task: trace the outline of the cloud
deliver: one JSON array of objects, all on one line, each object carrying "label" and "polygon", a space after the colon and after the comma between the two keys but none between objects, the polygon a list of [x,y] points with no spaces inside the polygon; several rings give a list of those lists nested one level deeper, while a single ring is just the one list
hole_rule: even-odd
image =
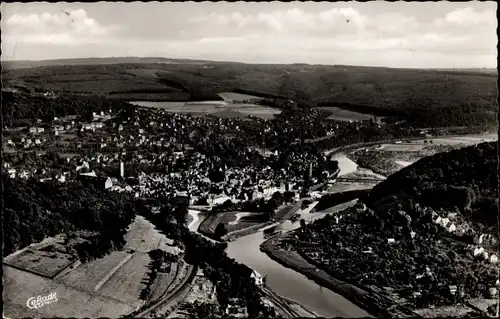
[{"label": "cloud", "polygon": [[106,26],[102,25],[95,20],[87,16],[87,12],[82,9],[76,9],[72,10],[64,10],[57,13],[21,14],[14,14],[5,21],[4,36],[16,42],[35,44],[76,45],[86,43],[93,43],[100,42],[104,39],[113,36],[120,28],[114,25]]},{"label": "cloud", "polygon": [[[289,50],[310,51],[321,51],[325,54],[329,51],[352,52],[359,50],[377,51],[390,50],[421,52],[437,52],[448,53],[460,50],[465,54],[477,53],[488,54],[495,51],[496,40],[492,38],[493,32],[492,24],[496,24],[496,20],[490,11],[478,12],[470,8],[454,10],[434,21],[419,21],[413,16],[397,12],[390,12],[374,15],[368,15],[348,6],[316,12],[307,11],[297,8],[249,14],[239,12],[227,13],[212,13],[203,17],[193,18],[190,22],[194,29],[203,24],[203,43],[222,43],[241,47],[241,43],[245,42],[245,48],[262,48],[272,46],[278,46]],[[475,29],[457,30],[456,25],[473,25],[489,26],[479,34]],[[249,37],[253,34],[261,36]]]},{"label": "cloud", "polygon": [[207,16],[190,19],[191,24],[202,24],[227,28],[234,28],[249,31],[255,31],[259,30],[268,32],[279,33],[299,33],[322,32],[338,33],[342,31],[355,31],[364,27],[367,21],[366,17],[353,8],[336,8],[325,11],[314,13],[297,8],[286,10],[280,10],[269,12],[261,12],[254,14],[244,14],[237,12],[226,14],[217,13],[213,12]]},{"label": "cloud", "polygon": [[[476,55],[482,64],[487,58],[496,61],[496,18],[494,10],[483,10],[490,7],[470,4],[468,8],[441,10],[432,11],[433,17],[407,6],[384,6],[383,10],[369,10],[364,6],[345,3],[337,8],[326,3],[322,7],[297,4],[290,6],[263,6],[250,8],[243,5],[209,6],[214,12],[190,11],[179,8],[177,13],[171,6],[162,10],[148,11],[147,6],[140,6],[130,11],[130,16],[119,19],[110,12],[116,12],[115,7],[107,12],[78,9],[47,13],[36,11],[18,11],[2,20],[2,48],[7,48],[6,52],[13,52],[15,44],[21,44],[22,49],[17,48],[16,54],[35,55],[40,51],[49,52],[52,45],[52,55],[82,56],[82,54],[111,56],[128,55],[146,56],[151,55],[209,58],[224,60],[252,61],[257,62],[298,62],[358,64],[397,60],[401,64],[424,63],[426,56],[436,64],[439,58],[443,64],[450,62],[444,56],[454,56],[455,62],[462,58],[471,62]],[[113,23],[123,24],[128,27],[119,27]]]},{"label": "cloud", "polygon": [[496,25],[496,14],[494,10],[487,10],[480,12],[476,12],[474,8],[468,7],[454,10],[448,13],[445,17],[436,19],[436,26],[464,26],[468,27],[475,26],[481,26],[488,25],[486,26]]}]

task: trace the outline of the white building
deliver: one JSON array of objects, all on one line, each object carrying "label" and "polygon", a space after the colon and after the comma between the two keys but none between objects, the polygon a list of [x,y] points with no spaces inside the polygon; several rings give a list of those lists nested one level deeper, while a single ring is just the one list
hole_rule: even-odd
[{"label": "white building", "polygon": [[125,172],[124,163],[122,162],[120,162],[120,177],[123,178],[124,178],[124,170]]},{"label": "white building", "polygon": [[8,175],[9,173],[10,178],[15,178],[16,174],[16,169],[12,168],[8,170]]},{"label": "white building", "polygon": [[77,166],[76,169],[76,171],[78,171],[85,168],[85,169],[89,169],[89,164],[85,161],[84,161],[81,166]]},{"label": "white building", "polygon": [[80,175],[85,176],[97,177],[96,173],[94,172],[96,171],[91,171],[93,172],[84,173],[80,173]]},{"label": "white building", "polygon": [[263,276],[259,273],[257,271],[253,270],[251,275],[249,276],[254,279],[256,285],[258,286],[262,286],[263,284]]},{"label": "white building", "polygon": [[105,189],[111,188],[113,186],[112,179],[108,177],[105,182]]},{"label": "white building", "polygon": [[456,230],[456,226],[452,223],[450,223],[447,227],[447,231],[451,233],[451,232],[455,232]]},{"label": "white building", "polygon": [[473,256],[476,257],[480,256],[484,251],[484,248],[482,247],[476,247],[473,252]]},{"label": "white building", "polygon": [[498,290],[494,287],[491,287],[489,290],[489,294],[491,298],[495,298],[498,294]]},{"label": "white building", "polygon": [[440,223],[442,227],[446,228],[447,226],[450,222],[451,221],[447,218],[442,218],[441,221],[441,223]]}]

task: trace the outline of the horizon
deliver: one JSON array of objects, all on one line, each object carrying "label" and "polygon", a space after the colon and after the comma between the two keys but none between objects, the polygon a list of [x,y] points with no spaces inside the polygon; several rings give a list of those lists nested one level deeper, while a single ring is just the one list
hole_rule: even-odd
[{"label": "horizon", "polygon": [[132,58],[147,58],[182,59],[253,64],[282,64],[335,65],[419,69],[489,69],[497,67],[496,2],[490,1],[483,2],[473,1],[464,3],[436,2],[425,3],[387,2],[358,3],[354,2],[324,3],[301,2],[256,4],[252,3],[75,3],[2,3],[2,62],[121,58],[124,51]]},{"label": "horizon", "polygon": [[[153,56],[140,57],[134,56],[111,56],[107,57],[94,57],[72,58],[62,58],[38,60],[8,60],[0,59],[1,62],[18,63],[30,63],[60,61],[60,62],[75,60],[95,60],[118,59],[154,59],[177,60],[186,60],[195,62],[220,63],[234,63],[250,65],[284,65],[282,66],[298,64],[296,65],[318,66],[357,67],[376,68],[399,69],[426,70],[437,70],[442,69],[459,70],[474,69],[497,70],[497,67],[458,67],[454,68],[446,67],[430,67],[426,68],[418,67],[392,67],[368,65],[333,64],[313,64],[305,62],[279,63],[269,62],[271,63],[262,62],[250,63],[237,61],[223,60],[209,60],[203,59],[181,58],[177,58]],[[130,62],[113,62],[111,64],[132,63]],[[55,64],[48,66],[56,66]],[[86,63],[80,65],[87,65]]]}]

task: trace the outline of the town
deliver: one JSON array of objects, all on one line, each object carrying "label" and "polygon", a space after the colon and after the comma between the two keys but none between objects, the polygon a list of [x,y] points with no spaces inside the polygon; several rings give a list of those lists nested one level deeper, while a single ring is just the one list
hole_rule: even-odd
[{"label": "town", "polygon": [[500,306],[498,262],[498,110],[494,2],[462,4],[446,3],[369,3],[363,4],[307,3],[184,3],[2,4],[2,123],[3,317],[148,318],[319,318],[323,317],[466,318],[499,317]]}]

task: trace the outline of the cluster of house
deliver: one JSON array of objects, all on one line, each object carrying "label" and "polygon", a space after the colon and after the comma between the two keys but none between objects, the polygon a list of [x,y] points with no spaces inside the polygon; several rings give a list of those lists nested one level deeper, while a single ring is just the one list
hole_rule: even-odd
[{"label": "cluster of house", "polygon": [[[142,175],[140,176],[138,185],[133,186],[133,189],[139,192],[139,196],[151,196],[158,192],[164,192],[174,195],[180,190],[184,189],[189,195],[191,205],[198,203],[199,200],[205,199],[208,205],[216,205],[221,204],[228,200],[235,202],[251,200],[261,198],[270,199],[276,191],[284,192],[288,189],[292,189],[290,182],[287,187],[283,181],[278,187],[271,179],[272,177],[270,171],[268,176],[265,176],[266,171],[262,171],[253,175],[254,179],[250,175],[251,167],[247,167],[241,170],[237,169],[228,169],[223,171],[226,180],[219,182],[212,182],[209,177],[210,168],[195,165],[187,171],[164,174],[152,174],[148,176]],[[211,159],[205,158],[208,162]],[[236,177],[240,175],[241,179]]]},{"label": "cluster of house", "polygon": [[446,231],[451,233],[456,232],[460,237],[460,234],[465,234],[466,230],[467,229],[460,227],[457,231],[457,229],[456,225],[452,222],[451,222],[450,218],[446,217],[442,217],[438,215],[439,214],[434,211],[432,212],[433,222],[439,226],[443,227]]},{"label": "cluster of house", "polygon": [[[136,147],[141,147],[143,152],[134,154],[127,161],[127,165],[162,163],[175,166],[176,162],[189,161],[183,151],[165,152],[161,150],[178,145],[181,139],[185,139],[192,127],[208,130],[217,130],[222,133],[234,133],[240,131],[240,124],[237,120],[225,119],[210,120],[205,118],[196,118],[180,114],[172,114],[164,111],[154,112],[136,110],[136,114],[125,120],[117,120],[106,122],[117,131],[109,136],[100,139],[98,151],[89,156],[78,159],[75,157],[66,159],[68,165],[73,162],[80,161],[75,170],[50,177],[41,176],[43,181],[55,178],[58,182],[65,183],[74,176],[80,179],[99,180],[105,189],[133,192],[138,196],[150,196],[158,192],[165,192],[175,195],[178,190],[187,190],[193,203],[203,198],[211,205],[221,204],[230,198],[234,202],[259,198],[269,199],[276,191],[296,190],[300,187],[303,176],[290,168],[275,170],[268,167],[262,170],[252,167],[224,169],[225,181],[213,184],[208,177],[210,171],[213,167],[213,160],[199,153],[193,153],[195,164],[183,171],[171,172],[167,174],[152,174],[145,178],[140,179],[136,185],[120,187],[115,179],[101,179],[90,168],[89,162],[95,170],[117,162]],[[94,131],[105,126],[104,122],[113,119],[111,109],[108,113],[93,113],[93,121],[89,123],[81,123],[80,131]],[[54,118],[52,129],[57,134],[76,128],[74,116],[62,119]],[[27,145],[39,145],[47,141],[43,138],[29,139],[24,137],[21,141]],[[292,154],[289,162],[301,166],[304,161],[300,154]],[[45,128],[38,126],[29,129],[32,134],[45,133]],[[18,177],[27,178],[30,174],[29,170],[17,175]],[[12,168],[8,171],[11,177],[16,178],[16,169]],[[114,152],[106,151],[109,146],[121,148]],[[156,147],[151,152],[146,151],[146,147]],[[272,134],[270,127],[266,130]],[[11,140],[8,144],[14,144]]]},{"label": "cluster of house", "polygon": [[[469,245],[469,248],[475,258],[482,259],[491,263],[495,265],[498,261],[498,255],[491,253],[490,255],[483,246],[494,247],[498,243],[498,239],[494,235],[490,234],[474,234],[474,245]],[[448,232],[456,234],[458,236],[463,236],[468,232],[472,231],[470,227],[466,223],[458,224],[457,226],[449,219],[455,217],[455,213],[448,214],[448,217],[440,217],[437,213],[433,211],[433,222],[438,225],[444,228]]]},{"label": "cluster of house", "polygon": [[[248,313],[246,307],[246,305],[236,298],[231,298],[225,310],[226,315],[228,315],[234,318],[244,318],[248,317]],[[252,272],[250,276],[254,281],[257,286],[260,287],[264,284],[264,278],[261,274],[254,270],[252,270]]]}]

